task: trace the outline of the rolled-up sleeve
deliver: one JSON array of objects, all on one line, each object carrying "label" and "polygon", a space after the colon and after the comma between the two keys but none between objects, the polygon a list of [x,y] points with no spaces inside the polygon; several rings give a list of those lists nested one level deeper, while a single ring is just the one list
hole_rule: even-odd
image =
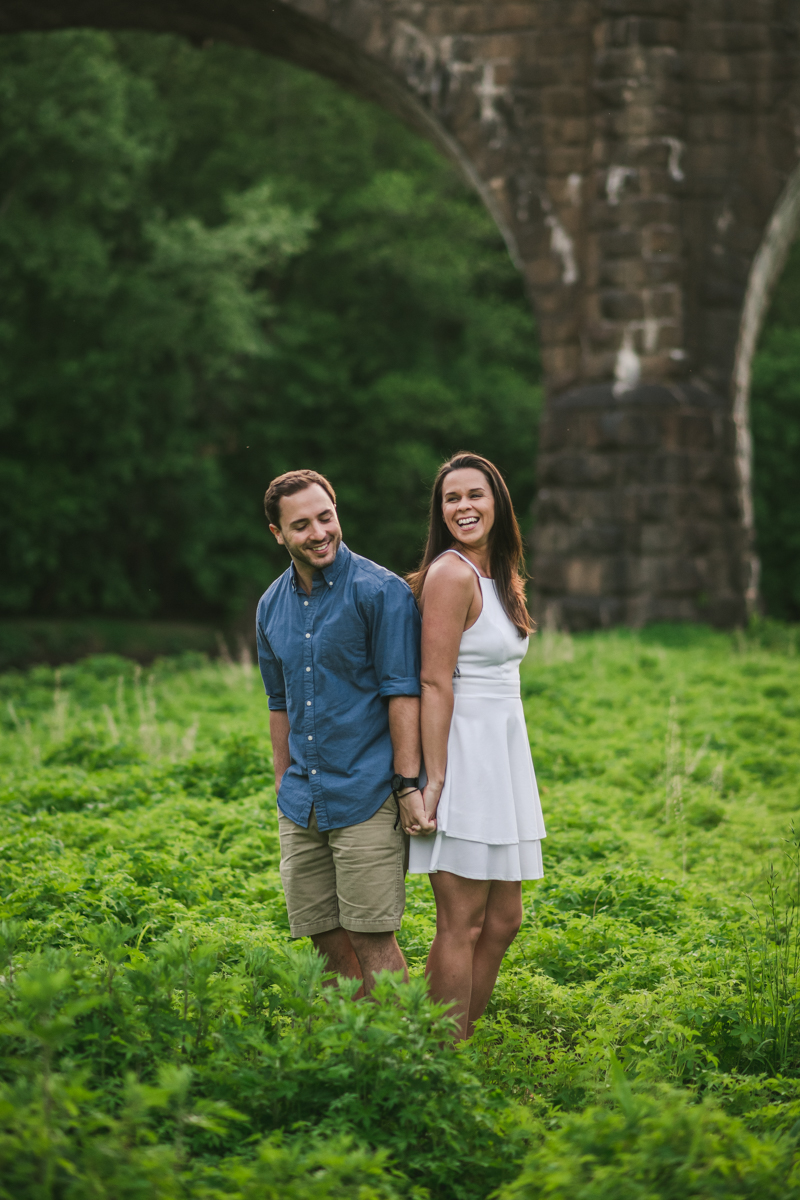
[{"label": "rolled-up sleeve", "polygon": [[420,696],[420,615],[414,598],[408,586],[398,578],[391,578],[376,592],[369,607],[369,630],[373,662],[378,681],[380,695],[384,698],[406,695]]},{"label": "rolled-up sleeve", "polygon": [[258,613],[256,623],[257,643],[259,666],[266,693],[268,697],[268,706],[270,710],[283,711],[287,710],[286,688],[283,670],[280,662],[273,652],[262,623],[262,614]]}]

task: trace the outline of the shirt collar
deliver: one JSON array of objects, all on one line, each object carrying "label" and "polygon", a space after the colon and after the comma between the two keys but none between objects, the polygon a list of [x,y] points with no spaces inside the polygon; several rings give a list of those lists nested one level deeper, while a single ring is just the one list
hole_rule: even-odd
[{"label": "shirt collar", "polygon": [[345,543],[342,541],[338,549],[337,554],[334,560],[329,566],[322,569],[320,573],[327,585],[332,586],[340,574],[351,558],[351,553]]},{"label": "shirt collar", "polygon": [[[345,543],[341,541],[336,557],[332,563],[315,574],[315,584],[320,576],[326,585],[332,586],[344,567],[351,557],[351,553]],[[292,590],[297,592],[298,586],[295,565],[290,563],[290,579]]]}]

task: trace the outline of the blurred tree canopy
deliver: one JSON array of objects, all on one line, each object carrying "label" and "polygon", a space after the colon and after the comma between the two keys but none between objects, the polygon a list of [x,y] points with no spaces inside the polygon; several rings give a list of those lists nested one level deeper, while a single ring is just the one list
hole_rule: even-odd
[{"label": "blurred tree canopy", "polygon": [[762,567],[761,590],[766,609],[771,616],[796,621],[800,620],[800,243],[795,243],[776,291],[753,364],[751,396],[751,428],[753,439],[753,479],[757,545]]},{"label": "blurred tree canopy", "polygon": [[267,530],[260,501],[271,476],[296,466],[313,466],[329,475],[337,489],[345,535],[351,547],[401,572],[414,564],[421,548],[427,488],[441,457],[464,446],[489,455],[504,471],[523,520],[533,497],[539,368],[535,331],[522,286],[487,212],[434,150],[390,116],[319,79],[259,55],[219,45],[197,50],[178,38],[74,31],[0,38],[0,542],[0,612],[229,618],[244,610],[286,563]]}]

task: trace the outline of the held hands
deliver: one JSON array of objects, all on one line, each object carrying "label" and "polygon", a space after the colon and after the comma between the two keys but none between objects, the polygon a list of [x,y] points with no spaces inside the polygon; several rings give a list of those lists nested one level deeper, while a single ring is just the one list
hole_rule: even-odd
[{"label": "held hands", "polygon": [[428,780],[423,790],[423,796],[424,810],[429,820],[436,826],[436,814],[443,786],[443,783],[438,783]]},{"label": "held hands", "polygon": [[434,815],[429,818],[422,792],[418,789],[398,795],[401,825],[404,831],[411,837],[434,832],[436,828],[436,821]]}]

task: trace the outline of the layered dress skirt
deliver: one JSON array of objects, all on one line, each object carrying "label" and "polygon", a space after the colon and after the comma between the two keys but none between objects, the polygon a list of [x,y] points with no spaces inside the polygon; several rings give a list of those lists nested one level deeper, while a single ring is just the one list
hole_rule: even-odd
[{"label": "layered dress skirt", "polygon": [[437,832],[410,838],[409,870],[412,874],[445,871],[470,879],[517,881],[543,877],[541,842],[546,834],[520,694],[519,667],[528,647],[528,638],[522,638],[501,605],[493,580],[482,578],[476,569],[484,602],[479,619],[462,636],[453,684],[454,706],[448,740],[446,775],[437,813]]}]

